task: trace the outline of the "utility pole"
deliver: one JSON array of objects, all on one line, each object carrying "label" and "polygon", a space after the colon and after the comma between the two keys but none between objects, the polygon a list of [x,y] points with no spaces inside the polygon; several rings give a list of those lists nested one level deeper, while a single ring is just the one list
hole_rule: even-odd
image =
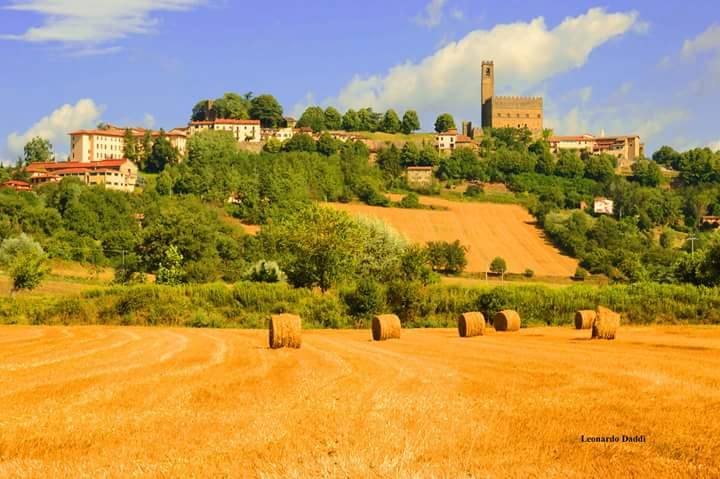
[{"label": "utility pole", "polygon": [[693,234],[688,239],[691,243],[691,255],[694,256],[694,242],[699,239]]}]

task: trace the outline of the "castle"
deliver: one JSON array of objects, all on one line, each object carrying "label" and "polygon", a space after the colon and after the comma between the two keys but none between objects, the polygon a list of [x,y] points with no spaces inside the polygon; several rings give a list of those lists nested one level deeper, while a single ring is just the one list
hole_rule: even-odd
[{"label": "castle", "polygon": [[541,136],[543,131],[543,97],[494,96],[494,61],[482,61],[482,127],[501,128],[505,127],[520,128],[527,127],[535,137]]}]

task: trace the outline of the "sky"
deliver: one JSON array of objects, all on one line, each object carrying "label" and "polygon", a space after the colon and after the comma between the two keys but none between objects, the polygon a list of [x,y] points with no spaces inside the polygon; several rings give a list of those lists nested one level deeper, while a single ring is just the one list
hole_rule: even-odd
[{"label": "sky", "polygon": [[274,94],[288,115],[298,117],[307,105],[333,105],[342,110],[370,106],[378,111],[416,109],[425,131],[431,131],[436,115],[448,111],[457,119],[480,123],[480,64],[487,59],[495,61],[497,95],[543,95],[546,127],[558,134],[640,134],[648,155],[665,143],[680,150],[705,146],[720,149],[720,124],[716,116],[720,108],[720,4],[717,0],[677,1],[544,1],[422,0],[418,1],[332,0],[257,2],[221,0],[0,0],[0,161],[13,164],[30,138],[41,135],[51,141],[59,159],[65,158],[69,147],[68,131],[92,127],[101,121],[119,125],[170,129],[187,124],[194,102],[232,91]]}]

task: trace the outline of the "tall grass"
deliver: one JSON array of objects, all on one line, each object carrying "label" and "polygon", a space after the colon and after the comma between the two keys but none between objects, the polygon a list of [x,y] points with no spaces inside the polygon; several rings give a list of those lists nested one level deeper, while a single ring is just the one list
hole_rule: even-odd
[{"label": "tall grass", "polygon": [[[302,315],[305,328],[346,328],[364,324],[362,320],[349,315],[347,306],[336,292],[322,293],[307,289],[295,289],[284,283],[273,284],[241,282],[231,286],[221,283],[172,287],[156,285],[120,286],[89,291],[73,296],[59,297],[5,298],[0,301],[0,324],[101,324],[263,328],[270,314],[288,312]],[[436,285],[424,288],[421,294],[413,297],[413,311],[420,312],[405,322],[407,327],[455,326],[458,315],[463,312],[478,310],[490,317],[502,309],[517,309],[521,315],[524,325],[572,325],[575,311],[603,305],[622,313],[625,321],[636,324],[667,323],[720,324],[720,289],[687,285],[669,285],[650,283],[639,283],[631,285],[612,285],[600,287],[578,285],[566,288],[551,288],[543,286],[517,285],[470,287],[455,285]],[[387,305],[379,304],[377,313],[392,311]]]}]

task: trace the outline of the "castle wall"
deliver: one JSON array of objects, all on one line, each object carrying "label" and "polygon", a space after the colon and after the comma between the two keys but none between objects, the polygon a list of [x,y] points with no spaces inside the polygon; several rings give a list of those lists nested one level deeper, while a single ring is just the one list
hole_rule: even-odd
[{"label": "castle wall", "polygon": [[491,126],[494,128],[501,128],[505,127],[520,128],[526,127],[535,135],[541,135],[543,130],[543,99],[540,97],[520,97],[510,96],[506,97],[498,96],[492,97],[492,115]]}]

